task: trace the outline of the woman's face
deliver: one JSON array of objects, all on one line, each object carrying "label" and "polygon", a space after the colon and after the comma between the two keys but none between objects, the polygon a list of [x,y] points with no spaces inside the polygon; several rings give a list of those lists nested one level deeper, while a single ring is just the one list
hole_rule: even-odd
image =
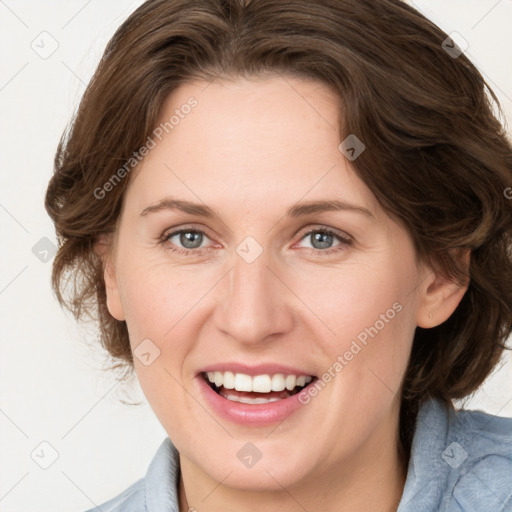
[{"label": "woman's face", "polygon": [[[106,270],[109,309],[116,318],[127,322],[138,377],[146,397],[186,464],[214,480],[233,487],[256,490],[292,488],[320,475],[324,480],[396,452],[400,389],[416,327],[425,319],[424,295],[429,273],[416,263],[412,242],[406,231],[384,214],[372,193],[352,171],[351,162],[339,148],[338,99],[330,89],[318,82],[273,76],[267,79],[187,83],[174,92],[162,109],[160,123],[168,123],[148,144],[152,148],[134,173],[124,199],[112,267]],[[306,383],[313,379],[301,393],[293,395],[281,388]],[[206,383],[207,371],[220,387],[215,390]],[[356,135],[364,145],[364,133]]]}]

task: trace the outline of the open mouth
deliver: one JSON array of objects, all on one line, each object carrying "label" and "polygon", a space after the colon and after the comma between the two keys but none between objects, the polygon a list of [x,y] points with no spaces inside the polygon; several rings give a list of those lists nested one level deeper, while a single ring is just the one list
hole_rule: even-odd
[{"label": "open mouth", "polygon": [[252,376],[239,373],[214,371],[216,372],[204,372],[201,374],[206,383],[219,395],[228,400],[248,404],[264,404],[286,399],[298,393],[317,379],[315,376],[274,374],[276,375],[260,375]]}]

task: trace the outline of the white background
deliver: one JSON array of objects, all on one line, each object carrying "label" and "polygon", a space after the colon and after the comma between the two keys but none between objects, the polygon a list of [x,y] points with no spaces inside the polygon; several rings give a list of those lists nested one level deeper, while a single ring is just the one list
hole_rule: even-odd
[{"label": "white background", "polygon": [[[50,290],[51,261],[44,263],[33,254],[32,249],[44,236],[55,242],[53,227],[44,210],[43,197],[52,172],[53,158],[58,140],[77,105],[107,42],[119,25],[142,1],[48,0],[43,2],[22,0],[0,0],[0,219],[2,242],[0,273],[1,346],[0,367],[0,511],[5,512],[79,512],[93,507],[116,495],[144,474],[151,459],[166,434],[149,407],[136,383],[129,388],[118,385],[111,374],[102,371],[103,355],[100,349],[89,349],[87,343],[94,345],[94,332],[79,329],[72,318],[60,309]],[[508,118],[512,119],[512,0],[418,0],[413,3],[446,31],[460,33],[469,43],[467,53],[484,74],[498,95]],[[466,406],[512,418],[512,358],[508,353],[499,370]],[[47,59],[42,59],[31,46],[46,37],[46,47],[58,44],[57,50]],[[47,469],[42,469],[30,456],[43,463],[51,458],[51,449],[40,445],[45,440],[58,452],[58,459]],[[138,406],[122,405],[123,400],[144,401]],[[38,36],[46,30],[56,42],[46,36]]]}]

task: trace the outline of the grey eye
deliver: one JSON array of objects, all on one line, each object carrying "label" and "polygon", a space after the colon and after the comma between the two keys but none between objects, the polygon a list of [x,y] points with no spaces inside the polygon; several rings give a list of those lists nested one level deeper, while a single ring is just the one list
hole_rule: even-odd
[{"label": "grey eye", "polygon": [[[205,236],[201,231],[188,229],[173,232],[168,234],[165,238],[165,240],[184,249],[196,249],[200,248],[204,240]],[[179,236],[178,242],[172,240]]]},{"label": "grey eye", "polygon": [[[343,239],[342,237],[328,230],[317,229],[308,231],[303,237],[302,240],[308,240],[310,244],[305,246],[317,250],[330,249],[345,242],[348,243],[348,240]],[[333,245],[334,240],[338,239],[338,244]]]},{"label": "grey eye", "polygon": [[180,236],[179,240],[183,247],[188,249],[192,249],[200,247],[202,242],[203,234],[199,232],[195,231],[182,231],[179,236]]},{"label": "grey eye", "polygon": [[332,234],[321,232],[316,232],[310,235],[310,239],[312,243],[313,248],[318,249],[322,249],[329,248],[333,242],[334,238]]}]

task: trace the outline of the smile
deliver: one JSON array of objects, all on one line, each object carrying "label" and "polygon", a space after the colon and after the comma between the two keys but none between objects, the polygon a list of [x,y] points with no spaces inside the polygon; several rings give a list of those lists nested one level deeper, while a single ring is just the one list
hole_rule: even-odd
[{"label": "smile", "polygon": [[273,375],[265,374],[252,376],[241,373],[234,373],[230,371],[223,372],[219,371],[210,371],[202,374],[204,378],[215,392],[224,398],[231,401],[247,404],[263,404],[286,399],[298,393],[308,384],[312,381],[314,377],[303,375],[287,375],[279,373]]}]

